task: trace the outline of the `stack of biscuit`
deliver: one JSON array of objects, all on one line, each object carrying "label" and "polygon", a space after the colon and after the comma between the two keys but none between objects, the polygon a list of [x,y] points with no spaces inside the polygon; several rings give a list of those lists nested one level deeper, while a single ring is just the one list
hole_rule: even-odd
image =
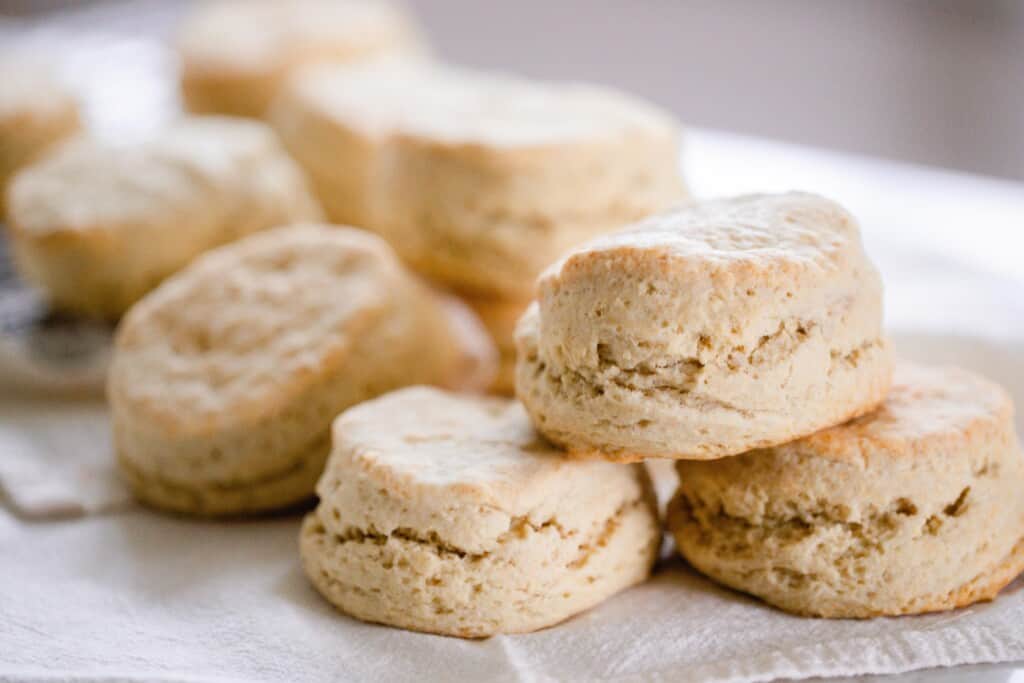
[{"label": "stack of biscuit", "polygon": [[645,578],[656,558],[661,532],[650,482],[639,461],[658,457],[676,460],[680,483],[666,519],[681,554],[709,578],[799,615],[857,618],[938,611],[992,598],[1024,568],[1024,502],[1015,493],[1024,482],[1024,460],[1013,429],[1011,400],[998,386],[965,371],[894,363],[882,325],[882,280],[864,253],[856,220],[840,206],[817,195],[791,194],[743,197],[685,205],[586,243],[549,267],[538,282],[538,298],[517,323],[517,401],[453,396],[424,388],[407,389],[352,408],[335,420],[333,450],[317,489],[321,502],[303,525],[300,548],[309,579],[330,602],[358,618],[411,629],[468,637],[532,630],[558,622]]},{"label": "stack of biscuit", "polygon": [[[680,481],[665,520],[683,557],[707,577],[796,614],[856,618],[935,611],[991,598],[1024,568],[1024,463],[1005,390],[969,372],[894,362],[882,323],[882,279],[864,252],[856,219],[830,199],[799,192],[681,203],[678,127],[670,116],[632,97],[590,86],[543,83],[418,62],[419,42],[399,12],[375,3],[216,3],[194,17],[182,38],[184,98],[194,110],[268,117],[270,122],[190,115],[148,144],[115,147],[85,140],[62,146],[18,173],[8,192],[12,242],[21,273],[48,291],[56,306],[81,314],[120,319],[108,386],[117,461],[140,501],[177,514],[224,517],[278,510],[320,498],[301,526],[300,553],[308,578],[329,601],[357,619],[466,638],[529,631],[554,625],[647,578],[656,561],[664,530],[644,460],[674,460]],[[479,396],[484,390],[511,393],[518,399]]]},{"label": "stack of biscuit", "polygon": [[835,203],[814,195],[792,193],[772,196],[748,196],[691,205],[653,217],[619,233],[584,245],[550,268],[540,280],[538,299],[517,326],[517,393],[541,433],[576,457],[628,462],[649,458],[675,458],[680,482],[666,520],[679,549],[691,565],[714,580],[797,614],[831,617],[863,617],[917,613],[947,609],[990,598],[1024,569],[1024,500],[1016,493],[1024,482],[1024,460],[1013,428],[1011,400],[1003,389],[968,372],[892,361],[882,324],[881,280],[862,249],[856,220]]}]

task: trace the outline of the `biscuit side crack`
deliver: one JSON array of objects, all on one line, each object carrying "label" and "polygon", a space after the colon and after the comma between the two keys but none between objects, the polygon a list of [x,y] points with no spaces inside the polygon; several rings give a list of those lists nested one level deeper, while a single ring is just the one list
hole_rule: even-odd
[{"label": "biscuit side crack", "polygon": [[[399,527],[388,533],[379,532],[372,526],[367,529],[351,526],[345,528],[342,532],[331,535],[336,544],[363,543],[384,546],[392,540],[426,546],[435,550],[438,554],[472,562],[481,561],[491,556],[494,551],[471,552],[442,538],[436,531],[421,533],[408,527]],[[579,556],[567,564],[567,568],[576,569],[584,567],[594,553],[606,546],[626,514],[646,504],[644,498],[637,498],[621,505],[613,512],[594,536],[579,544]],[[578,533],[566,529],[553,517],[540,524],[530,522],[528,516],[516,516],[511,519],[508,529],[496,538],[497,542],[502,545],[517,539],[525,538],[530,532],[539,533],[552,529],[564,540],[573,539]],[[315,531],[319,533],[328,533],[322,522]]]},{"label": "biscuit side crack", "polygon": [[883,339],[872,339],[864,342],[845,352],[834,350],[830,352],[830,364],[828,372],[829,376],[838,368],[843,368],[854,369],[858,367],[861,357],[866,354],[874,350],[882,348],[884,345]]},{"label": "biscuit side crack", "polygon": [[[687,357],[664,363],[647,363],[629,367],[617,366],[605,355],[601,360],[597,374],[566,368],[559,372],[543,362],[537,362],[535,373],[547,375],[555,385],[580,387],[580,392],[595,396],[603,396],[609,386],[650,399],[666,395],[693,407],[712,407],[735,413],[746,418],[752,418],[757,414],[766,414],[773,411],[760,410],[756,412],[696,391],[701,375],[708,365],[695,357]],[[857,368],[863,355],[884,346],[883,339],[876,338],[864,342],[847,351],[831,350],[828,372],[829,377],[839,368]],[[761,353],[769,341],[762,336],[763,343],[742,360],[753,359],[752,367],[761,362]],[[734,372],[743,367],[736,362],[735,352],[726,359],[726,366]],[[671,381],[656,381],[660,372],[669,371],[676,375]]]},{"label": "biscuit side crack", "polygon": [[918,507],[911,499],[904,497],[896,498],[885,510],[875,510],[860,522],[848,520],[843,506],[818,505],[800,514],[784,515],[764,515],[757,522],[747,517],[728,513],[720,504],[713,505],[682,493],[678,497],[678,503],[686,517],[699,526],[702,540],[709,541],[713,535],[721,535],[728,527],[757,533],[763,537],[773,537],[795,543],[811,535],[815,529],[825,526],[841,527],[855,541],[843,554],[856,556],[864,551],[881,549],[882,542],[896,531],[901,523],[901,519],[919,518],[921,524],[914,538],[938,533],[944,518],[960,516],[967,507],[970,491],[969,485],[961,491],[955,501],[937,507],[934,514],[921,513]]}]

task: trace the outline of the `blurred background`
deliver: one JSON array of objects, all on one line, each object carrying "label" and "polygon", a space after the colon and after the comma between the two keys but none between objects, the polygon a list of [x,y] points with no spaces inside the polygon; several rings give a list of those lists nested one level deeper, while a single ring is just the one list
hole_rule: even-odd
[{"label": "blurred background", "polygon": [[[666,106],[693,125],[1014,179],[1024,179],[1024,2],[1016,0],[654,0],[524,0],[508,4],[471,0],[408,0],[445,58],[471,65],[504,69],[543,78],[588,80],[622,87]],[[133,36],[169,37],[187,4],[181,0],[91,1],[83,0],[0,0],[0,42],[59,27]]]}]

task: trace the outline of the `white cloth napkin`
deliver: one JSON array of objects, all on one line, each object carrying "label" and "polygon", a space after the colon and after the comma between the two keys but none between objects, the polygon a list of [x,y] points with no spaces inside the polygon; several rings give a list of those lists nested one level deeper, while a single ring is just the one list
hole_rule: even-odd
[{"label": "white cloth napkin", "polygon": [[891,672],[976,662],[1024,659],[1024,581],[1015,582],[996,602],[931,616],[863,621],[831,621],[793,617],[710,583],[673,559],[660,568],[653,579],[564,624],[534,634],[465,641],[364,624],[333,611],[309,586],[299,567],[296,550],[299,518],[228,524],[194,522],[138,512],[41,525],[0,518],[0,681],[64,680],[133,681],[388,681],[481,680],[534,682],[616,680],[627,681],[718,682],[767,681],[779,678]]},{"label": "white cloth napkin", "polygon": [[[191,522],[134,509],[118,514],[41,523],[0,512],[0,681],[53,680],[147,681],[357,681],[374,680],[623,681],[732,682],[892,672],[959,664],[1024,660],[1024,578],[1009,586],[995,602],[937,615],[863,621],[832,621],[792,617],[703,579],[677,559],[666,559],[653,579],[562,625],[534,634],[470,642],[363,624],[334,611],[310,588],[299,567],[296,551],[299,517],[232,523]],[[27,493],[14,495],[18,509],[92,510],[125,503],[109,466],[109,444],[102,407],[80,410],[64,404],[39,413],[24,407],[11,414],[5,404],[0,437],[20,465],[0,464],[0,477],[8,491],[25,484]],[[897,336],[901,351],[932,362],[956,362],[999,377],[1024,405],[1024,346],[1017,343],[919,334]]]}]

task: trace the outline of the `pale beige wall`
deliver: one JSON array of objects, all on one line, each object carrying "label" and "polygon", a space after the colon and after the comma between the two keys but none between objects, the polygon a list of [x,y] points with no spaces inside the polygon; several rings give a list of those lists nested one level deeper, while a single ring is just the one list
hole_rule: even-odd
[{"label": "pale beige wall", "polygon": [[1024,179],[1024,0],[568,0],[520,0],[516,2],[481,2],[477,0],[411,0],[448,57],[481,65],[511,68],[538,76],[591,79],[620,85],[659,101],[693,123],[848,150]]},{"label": "pale beige wall", "polygon": [[[875,155],[1024,179],[1024,0],[516,0],[408,0],[427,26],[444,57],[476,65],[508,69],[540,77],[586,79],[618,85],[664,104],[691,123]],[[94,28],[167,33],[181,6],[180,0],[137,0],[123,3],[117,13],[84,12]],[[27,12],[58,4],[87,5],[83,0],[0,0],[0,10]]]}]

